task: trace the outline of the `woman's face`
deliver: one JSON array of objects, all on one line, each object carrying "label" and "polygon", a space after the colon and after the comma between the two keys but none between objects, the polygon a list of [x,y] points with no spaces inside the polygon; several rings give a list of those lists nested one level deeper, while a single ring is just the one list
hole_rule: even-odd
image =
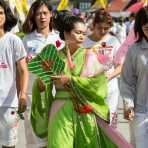
[{"label": "woman's face", "polygon": [[80,22],[76,23],[73,30],[69,33],[65,33],[65,40],[68,44],[72,44],[78,47],[82,47],[81,46],[86,36],[86,28],[85,24],[84,24]]},{"label": "woman's face", "polygon": [[42,5],[36,12],[35,16],[35,20],[37,25],[37,29],[42,30],[40,29],[44,29],[48,27],[49,27],[50,19],[52,15],[51,11],[49,11],[46,5]]},{"label": "woman's face", "polygon": [[0,5],[0,28],[4,28],[4,26],[6,18],[4,10]]},{"label": "woman's face", "polygon": [[93,34],[95,34],[95,37],[98,39],[102,38],[102,37],[108,33],[110,29],[110,25],[106,23],[96,23],[95,25],[94,23],[93,30]]},{"label": "woman's face", "polygon": [[142,29],[144,34],[147,38],[148,40],[148,23],[144,24],[146,25],[142,25]]}]

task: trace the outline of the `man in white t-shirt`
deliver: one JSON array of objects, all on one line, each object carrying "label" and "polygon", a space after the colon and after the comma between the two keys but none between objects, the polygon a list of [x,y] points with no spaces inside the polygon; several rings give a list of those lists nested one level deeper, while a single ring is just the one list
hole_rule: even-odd
[{"label": "man in white t-shirt", "polygon": [[[0,86],[0,141],[6,145],[11,145],[11,143],[16,143],[16,137],[15,139],[11,139],[11,137],[13,137],[17,131],[19,118],[17,117],[18,103],[19,105],[18,99],[16,83],[16,68],[17,70],[16,64],[16,62],[19,68],[21,65],[21,70],[23,70],[23,75],[25,72],[25,78],[28,75],[26,71],[27,70],[27,66],[26,66],[25,62],[26,53],[22,42],[19,38],[14,35],[10,33],[6,33],[3,37],[0,38]],[[23,96],[21,97],[25,100],[27,93],[26,87],[24,90],[19,90],[22,92],[20,92]],[[8,140],[4,142],[3,138],[4,140],[7,136]],[[27,77],[23,80],[27,81]],[[3,134],[1,136],[1,130]],[[25,64],[25,65],[23,65],[21,64]]]},{"label": "man in white t-shirt", "polygon": [[[17,21],[15,17],[13,15],[10,9],[7,5],[3,0],[0,0],[0,143],[2,146],[2,148],[15,148],[16,143],[17,139],[17,134],[19,119],[18,113],[23,113],[26,109],[27,93],[28,77],[28,73],[26,61],[26,52],[25,50],[22,41],[15,35],[8,32],[16,25]],[[21,82],[18,90],[16,84],[17,82]]]}]

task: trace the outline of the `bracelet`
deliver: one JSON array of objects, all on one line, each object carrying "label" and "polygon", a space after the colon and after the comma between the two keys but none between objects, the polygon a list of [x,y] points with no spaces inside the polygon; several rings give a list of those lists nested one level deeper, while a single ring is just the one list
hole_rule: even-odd
[{"label": "bracelet", "polygon": [[28,96],[27,92],[21,91],[20,90],[19,97],[20,98],[23,93],[26,97]]},{"label": "bracelet", "polygon": [[20,94],[24,94],[27,95],[27,92],[23,91],[20,91]]}]

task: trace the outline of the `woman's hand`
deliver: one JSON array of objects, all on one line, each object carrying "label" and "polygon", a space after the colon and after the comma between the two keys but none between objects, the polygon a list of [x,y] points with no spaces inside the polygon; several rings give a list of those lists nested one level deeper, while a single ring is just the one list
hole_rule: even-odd
[{"label": "woman's hand", "polygon": [[38,85],[40,92],[46,91],[45,90],[45,86],[43,82],[41,81],[43,80],[38,79]]},{"label": "woman's hand", "polygon": [[61,82],[63,85],[68,83],[70,81],[70,77],[66,75],[61,75]]},{"label": "woman's hand", "polygon": [[26,58],[26,63],[28,64],[32,59],[33,58],[27,57]]},{"label": "woman's hand", "polygon": [[127,120],[132,121],[134,117],[134,109],[132,108],[125,108],[124,111],[124,118]]},{"label": "woman's hand", "polygon": [[107,79],[110,80],[111,80],[116,77],[120,74],[122,69],[122,65],[118,65],[114,70],[112,73],[108,72],[106,72]]},{"label": "woman's hand", "polygon": [[62,75],[58,76],[51,76],[51,78],[56,84],[60,84],[64,85],[68,83],[70,81],[70,77],[66,75]]},{"label": "woman's hand", "polygon": [[112,74],[106,73],[105,74],[106,76],[109,81],[113,79],[113,78]]},{"label": "woman's hand", "polygon": [[113,73],[111,73],[107,71],[105,71],[105,75],[108,81],[112,80],[114,78]]}]

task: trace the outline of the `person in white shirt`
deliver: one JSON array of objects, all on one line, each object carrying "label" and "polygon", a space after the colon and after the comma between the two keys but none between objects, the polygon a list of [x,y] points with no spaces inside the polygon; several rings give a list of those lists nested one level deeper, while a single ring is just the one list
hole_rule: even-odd
[{"label": "person in white shirt", "polygon": [[119,17],[116,27],[117,29],[116,35],[120,42],[122,44],[126,38],[126,25],[124,24],[123,17]]},{"label": "person in white shirt", "polygon": [[[29,61],[33,58],[38,54],[40,53],[43,48],[44,47],[48,44],[53,44],[58,48],[56,49],[60,49],[64,47],[64,44],[62,40],[60,39],[59,34],[58,32],[53,29],[52,24],[51,18],[52,16],[52,7],[49,1],[39,0],[37,1],[36,1],[32,4],[27,17],[23,25],[23,32],[26,33],[25,37],[23,38],[23,42],[25,47],[27,51],[27,61]],[[36,145],[38,145],[38,147],[45,147],[47,146],[47,138],[41,138],[33,136],[33,131],[31,134],[30,121],[28,120],[25,125],[26,125],[26,134],[27,144],[27,148],[30,148],[37,147]],[[30,101],[28,107],[30,109],[32,97],[32,88],[34,81],[37,77],[34,75],[30,73],[29,84],[29,88],[28,92],[29,100]],[[27,116],[29,117],[29,110]]]},{"label": "person in white shirt", "polygon": [[118,86],[118,81],[116,75],[116,65],[113,64],[114,57],[117,51],[120,46],[120,43],[118,39],[113,35],[109,32],[112,25],[112,19],[109,13],[103,9],[100,9],[96,11],[95,16],[93,22],[93,29],[92,34],[89,35],[84,42],[83,45],[86,48],[92,48],[98,55],[98,61],[100,57],[99,58],[100,53],[103,54],[108,57],[109,63],[111,64],[107,65],[107,69],[106,73],[109,81],[108,84],[108,93],[107,102],[109,106],[110,110],[110,123],[112,126],[116,126],[116,122],[117,110],[119,93]]},{"label": "person in white shirt", "polygon": [[[0,143],[2,146],[2,148],[15,148],[15,147],[17,140],[17,134],[19,123],[19,118],[18,113],[22,113],[26,110],[27,104],[27,93],[28,77],[28,73],[26,59],[26,52],[22,42],[20,38],[19,38],[15,35],[9,32],[16,24],[17,22],[16,18],[13,15],[8,5],[2,0],[0,2]],[[20,80],[20,87],[17,91],[17,80]]]}]

